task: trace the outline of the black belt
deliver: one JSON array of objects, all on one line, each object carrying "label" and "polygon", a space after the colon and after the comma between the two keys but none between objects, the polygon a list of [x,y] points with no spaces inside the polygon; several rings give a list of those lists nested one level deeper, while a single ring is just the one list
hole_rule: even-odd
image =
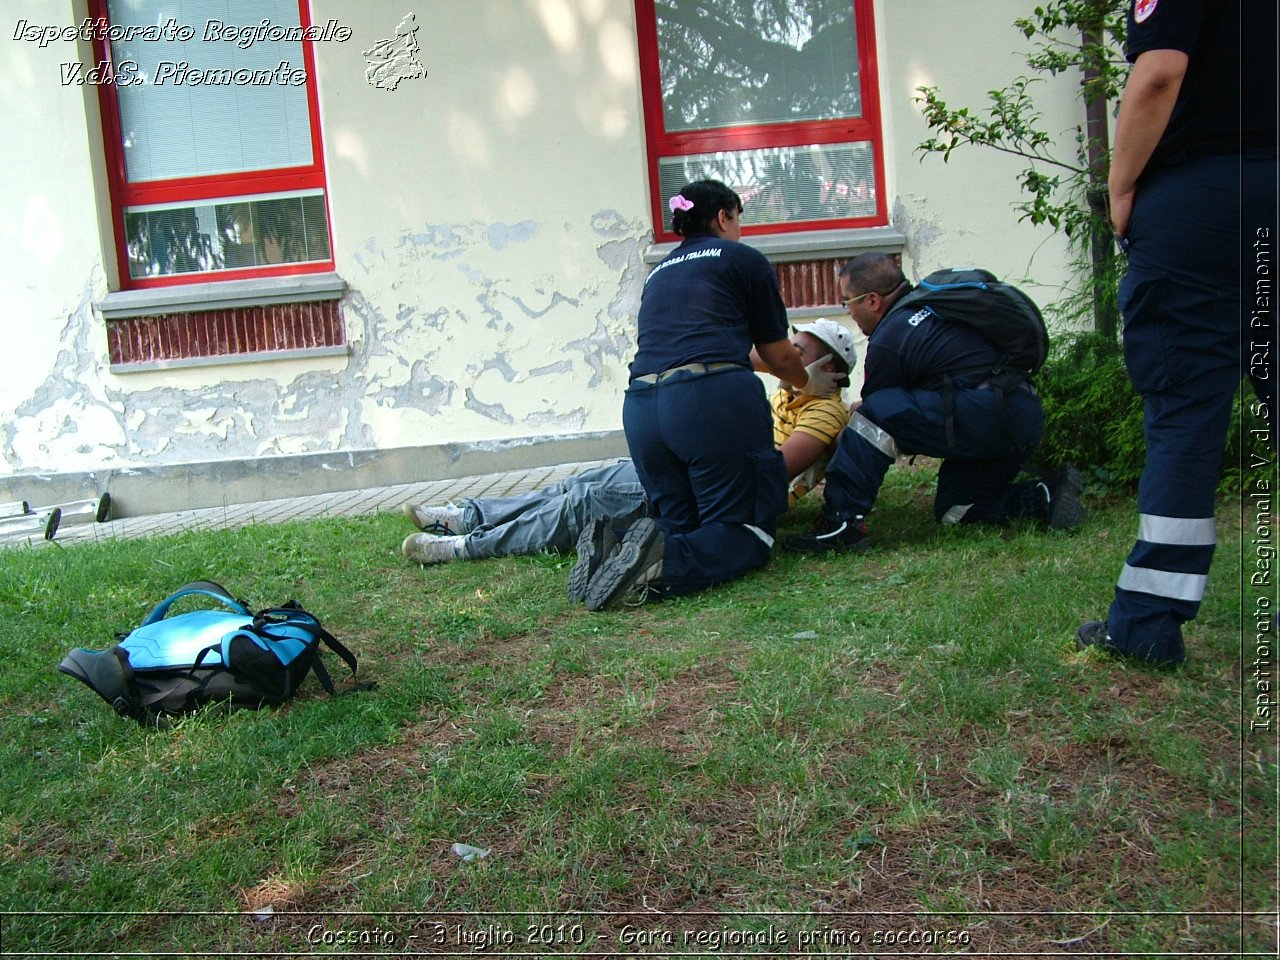
[{"label": "black belt", "polygon": [[740,369],[746,369],[739,364],[728,362],[701,363],[695,362],[670,368],[659,373],[643,375],[633,378],[632,382],[650,384],[656,384],[662,382],[678,373],[687,372],[694,376],[698,376],[719,370],[736,367]]}]

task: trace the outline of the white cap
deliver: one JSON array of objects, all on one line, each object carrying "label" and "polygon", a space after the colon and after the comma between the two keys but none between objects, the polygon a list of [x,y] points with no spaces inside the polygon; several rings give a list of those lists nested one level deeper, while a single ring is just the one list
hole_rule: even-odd
[{"label": "white cap", "polygon": [[837,321],[823,317],[808,323],[793,325],[792,329],[798,333],[806,333],[815,337],[831,349],[834,355],[843,359],[851,372],[855,368],[857,361],[857,354],[852,335],[849,330]]}]

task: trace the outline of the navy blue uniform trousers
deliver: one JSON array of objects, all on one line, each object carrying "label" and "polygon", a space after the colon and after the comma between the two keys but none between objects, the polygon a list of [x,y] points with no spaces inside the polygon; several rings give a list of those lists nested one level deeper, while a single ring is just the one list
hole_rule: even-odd
[{"label": "navy blue uniform trousers", "polygon": [[1214,501],[1233,398],[1242,378],[1242,345],[1271,339],[1273,332],[1248,329],[1251,314],[1241,303],[1241,268],[1254,261],[1253,240],[1240,225],[1242,181],[1256,203],[1270,195],[1269,211],[1275,209],[1274,170],[1272,163],[1227,156],[1204,158],[1150,172],[1140,182],[1127,235],[1128,270],[1120,286],[1125,361],[1135,389],[1143,396],[1147,461],[1139,484],[1139,528],[1136,542],[1121,572],[1107,621],[1112,642],[1127,655],[1173,665],[1186,658],[1181,624],[1197,616],[1215,547]]},{"label": "navy blue uniform trousers", "polygon": [[945,405],[941,393],[889,387],[869,395],[852,417],[827,468],[823,510],[830,521],[849,520],[869,514],[889,466],[899,453],[917,453],[942,458],[934,506],[935,518],[945,523],[1001,522],[1038,514],[1035,482],[1012,483],[1039,442],[1043,429],[1043,409],[1038,396],[1023,388],[1004,396],[1005,417],[1001,418],[996,391],[983,388],[957,389],[954,394],[954,435],[948,443]]},{"label": "navy blue uniform trousers", "polygon": [[767,563],[771,555],[777,518],[787,508],[786,466],[772,439],[772,417],[761,381],[747,368],[734,368],[693,376],[680,372],[657,384],[632,383],[624,397],[623,424],[631,456],[650,503],[651,513],[664,537],[663,571],[658,589],[663,596],[681,595],[736,578]]}]

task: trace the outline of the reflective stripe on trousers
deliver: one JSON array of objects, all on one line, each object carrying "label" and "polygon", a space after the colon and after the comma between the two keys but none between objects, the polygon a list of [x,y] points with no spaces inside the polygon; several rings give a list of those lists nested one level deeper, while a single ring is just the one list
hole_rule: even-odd
[{"label": "reflective stripe on trousers", "polygon": [[1207,575],[1175,573],[1148,568],[1130,566],[1126,563],[1118,580],[1117,585],[1120,589],[1178,600],[1199,603],[1203,598],[1207,582]]},{"label": "reflective stripe on trousers", "polygon": [[1142,514],[1139,518],[1139,526],[1138,539],[1152,543],[1158,543],[1179,546],[1216,546],[1216,527],[1214,518],[1185,518],[1157,516]]},{"label": "reflective stripe on trousers", "polygon": [[[1116,585],[1125,590],[1196,603],[1203,599],[1207,582],[1207,574],[1176,572],[1126,563]],[[1172,547],[1211,547],[1216,545],[1216,529],[1214,518],[1179,518],[1144,514],[1140,516],[1138,541]]]},{"label": "reflective stripe on trousers", "polygon": [[892,460],[898,458],[898,448],[894,438],[880,427],[856,411],[851,416],[848,427]]}]

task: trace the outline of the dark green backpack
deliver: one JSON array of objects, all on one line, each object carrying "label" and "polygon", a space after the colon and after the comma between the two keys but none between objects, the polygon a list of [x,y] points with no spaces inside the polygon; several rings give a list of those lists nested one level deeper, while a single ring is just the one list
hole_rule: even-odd
[{"label": "dark green backpack", "polygon": [[[1029,381],[1043,366],[1048,356],[1049,340],[1046,326],[1037,305],[1017,287],[1000,281],[994,274],[980,268],[950,268],[930,273],[910,292],[894,304],[893,310],[927,311],[943,321],[963,324],[981,334],[999,350],[999,358],[985,378],[986,385],[995,391],[1001,422],[1009,428],[1003,398]],[[947,446],[955,446],[954,413],[954,383],[946,376],[942,391],[945,409]]]},{"label": "dark green backpack", "polygon": [[992,375],[1014,374],[1025,380],[1039,371],[1047,359],[1049,340],[1045,322],[1036,304],[1017,287],[1003,282],[986,270],[973,268],[951,268],[933,272],[927,276],[909,293],[894,304],[893,310],[925,308],[944,321],[964,324],[984,336],[1002,352]]}]

